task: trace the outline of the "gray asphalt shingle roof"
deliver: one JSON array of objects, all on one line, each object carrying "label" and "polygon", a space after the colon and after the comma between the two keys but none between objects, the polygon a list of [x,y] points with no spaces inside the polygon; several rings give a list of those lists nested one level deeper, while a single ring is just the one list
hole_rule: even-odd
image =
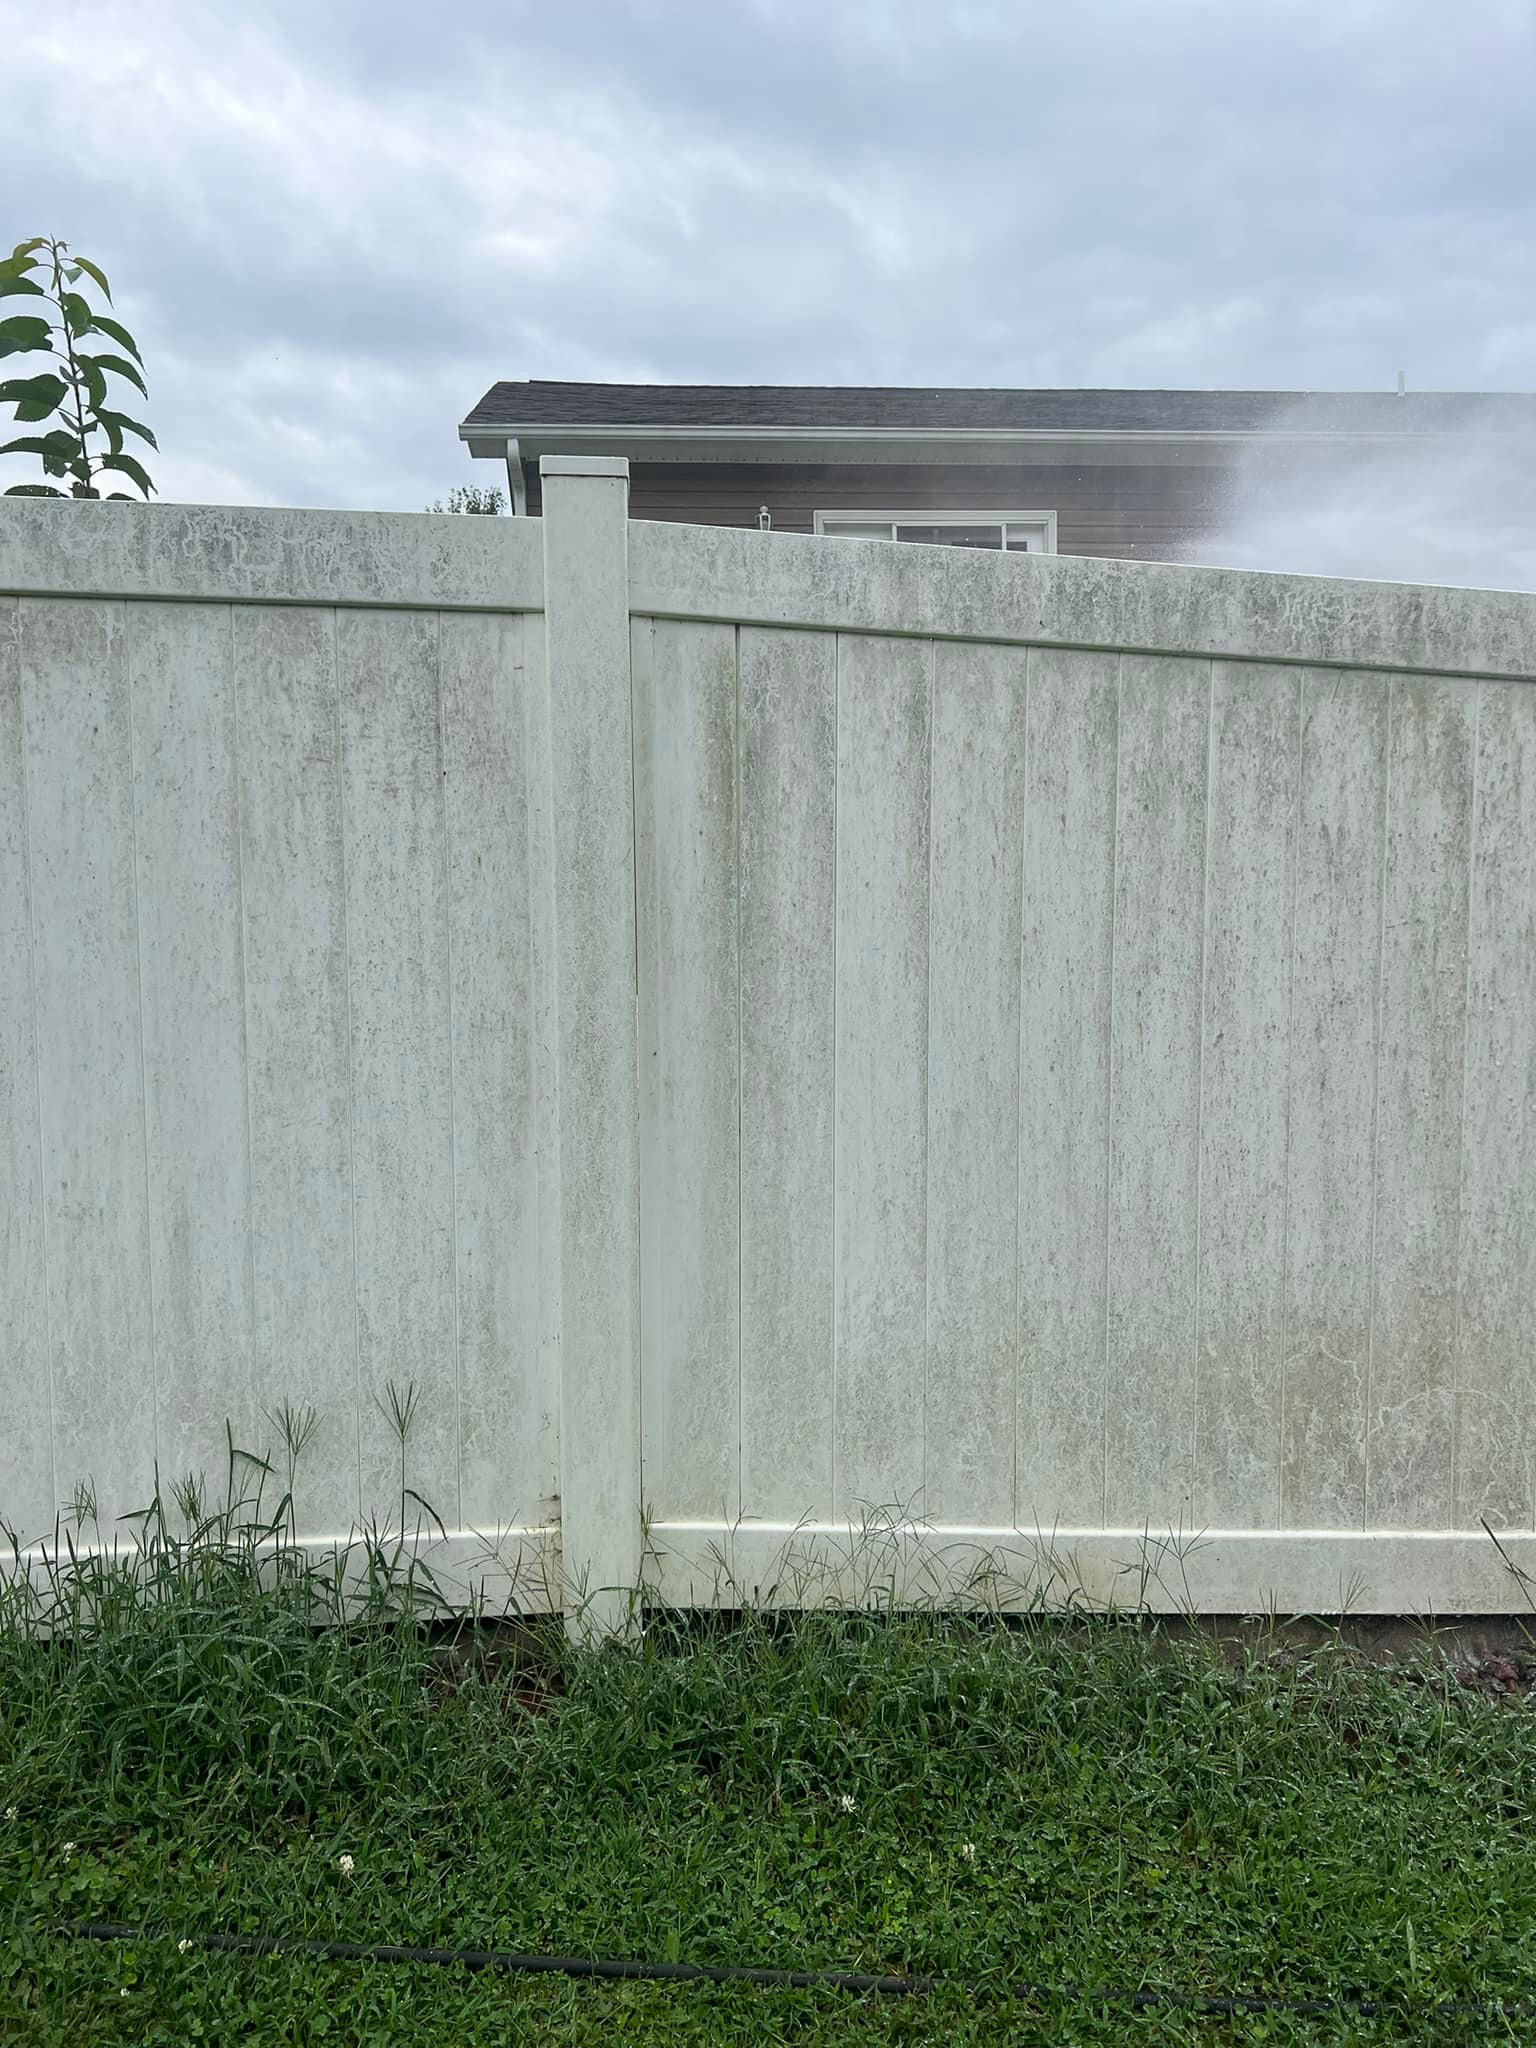
[{"label": "gray asphalt shingle roof", "polygon": [[1345,393],[1161,390],[622,384],[531,380],[496,383],[467,416],[465,426],[516,427],[617,426],[914,430],[1210,433],[1265,431],[1288,425],[1344,432],[1445,432],[1508,421],[1536,427],[1536,397],[1521,395],[1370,392]]}]

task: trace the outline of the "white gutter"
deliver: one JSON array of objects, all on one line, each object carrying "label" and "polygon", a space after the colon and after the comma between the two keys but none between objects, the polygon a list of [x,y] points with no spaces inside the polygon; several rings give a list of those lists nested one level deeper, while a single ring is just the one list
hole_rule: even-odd
[{"label": "white gutter", "polygon": [[527,516],[526,485],[519,440],[510,436],[505,441],[505,459],[511,512],[516,516]]}]

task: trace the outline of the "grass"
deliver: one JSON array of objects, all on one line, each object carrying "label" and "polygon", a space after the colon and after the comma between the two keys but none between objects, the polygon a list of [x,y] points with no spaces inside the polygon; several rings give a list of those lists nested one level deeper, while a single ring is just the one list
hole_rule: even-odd
[{"label": "grass", "polygon": [[[945,1615],[653,1618],[639,1644],[576,1652],[546,1629],[446,1628],[407,1580],[381,1569],[361,1610],[338,1622],[333,1584],[293,1556],[277,1569],[248,1536],[284,1523],[186,1499],[192,1534],[158,1507],[130,1560],[65,1559],[33,1596],[12,1592],[0,1630],[0,2037],[40,2044],[251,2042],[865,2043],[1528,2040],[1532,2025],[1429,2015],[1434,2001],[1536,1997],[1536,1718],[1524,1702],[1492,1703],[1431,1662],[1406,1674],[1364,1667],[1341,1647],[1227,1663],[1209,1645],[1160,1639],[1133,1622],[1042,1617],[1022,1627]],[[568,1981],[199,1951],[199,1933],[235,1933],[939,1975],[934,1994],[881,2001],[832,1992]],[[1017,1982],[1412,2001],[1411,2013],[1220,2017],[1010,1996]],[[153,1943],[95,1946],[57,1933],[66,1919],[165,1927]]]}]

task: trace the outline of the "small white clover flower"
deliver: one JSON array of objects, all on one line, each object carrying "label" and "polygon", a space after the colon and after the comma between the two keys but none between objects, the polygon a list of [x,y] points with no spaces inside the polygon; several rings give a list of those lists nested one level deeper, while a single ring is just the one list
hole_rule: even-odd
[{"label": "small white clover flower", "polygon": [[61,1854],[65,1860],[72,1858],[76,1851],[77,1845],[74,1841],[67,1841],[62,1845]]},{"label": "small white clover flower", "polygon": [[337,1868],[344,1877],[349,1877],[353,1874],[355,1867],[354,1857],[348,1853],[344,1853],[337,1858]]},{"label": "small white clover flower", "polygon": [[856,1810],[856,1799],[850,1794],[844,1793],[840,1799],[840,1807],[844,1814],[853,1814]]},{"label": "small white clover flower", "polygon": [[969,1862],[974,1862],[976,1855],[976,1845],[972,1842],[966,1842],[961,1845],[960,1853],[963,1859]]},{"label": "small white clover flower", "polygon": [[192,1944],[189,1938],[182,1937],[177,1944],[178,1953],[184,1954],[190,1951]]},{"label": "small white clover flower", "polygon": [[7,1823],[13,1823],[19,1818],[18,1808],[14,1805],[6,1807],[4,1817]]}]

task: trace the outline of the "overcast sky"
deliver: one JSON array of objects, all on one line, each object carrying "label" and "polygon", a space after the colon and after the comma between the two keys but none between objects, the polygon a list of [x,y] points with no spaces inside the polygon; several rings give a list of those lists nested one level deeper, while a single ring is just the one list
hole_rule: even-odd
[{"label": "overcast sky", "polygon": [[0,1],[0,239],[57,232],[105,267],[146,358],[166,498],[416,508],[459,481],[495,479],[458,446],[456,422],[497,377],[1390,389],[1401,366],[1417,390],[1536,387],[1536,7],[1528,0],[1158,0],[973,0],[658,0],[238,5]]}]

